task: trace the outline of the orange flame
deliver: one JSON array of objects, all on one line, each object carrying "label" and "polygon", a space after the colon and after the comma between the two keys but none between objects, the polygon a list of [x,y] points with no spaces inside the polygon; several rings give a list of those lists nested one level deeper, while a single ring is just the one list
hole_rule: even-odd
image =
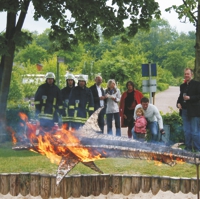
[{"label": "orange flame", "polygon": [[[60,164],[61,158],[65,156],[67,152],[71,152],[77,156],[80,160],[81,161],[85,162],[92,161],[99,159],[101,159],[101,154],[98,153],[85,147],[81,146],[80,141],[75,135],[74,130],[68,131],[70,130],[66,130],[66,125],[63,125],[61,129],[57,130],[51,128],[51,132],[45,132],[44,129],[40,128],[35,124],[30,123],[28,122],[28,118],[24,113],[20,113],[19,116],[20,116],[22,120],[24,120],[27,128],[26,133],[26,135],[30,142],[36,147],[32,150],[48,157],[52,163]],[[36,130],[38,130],[38,127],[40,132],[42,132],[43,136],[41,134],[37,136],[36,134]]]},{"label": "orange flame", "polygon": [[13,144],[16,144],[17,142],[17,140],[15,136],[15,132],[11,127],[7,127],[7,132],[8,130],[11,134]]}]

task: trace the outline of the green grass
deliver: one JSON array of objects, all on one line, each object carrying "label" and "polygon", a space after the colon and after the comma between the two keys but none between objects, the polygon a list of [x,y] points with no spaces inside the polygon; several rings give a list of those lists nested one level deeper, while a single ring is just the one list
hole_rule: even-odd
[{"label": "green grass", "polygon": [[[161,166],[157,166],[154,161],[150,161],[134,159],[118,158],[108,158],[104,159],[95,161],[95,163],[104,173],[109,174],[120,174],[131,175],[135,174],[144,175],[149,175],[151,176],[156,175],[161,176],[182,177],[186,177],[190,178],[192,177],[196,177],[196,165],[186,163],[180,164],[175,165],[177,166],[171,167],[165,164],[161,164]],[[52,164],[48,158],[39,154],[30,151],[22,150],[16,151],[12,149],[12,143],[3,143],[5,144],[0,143],[0,173],[17,173],[28,172],[32,173],[36,172],[41,173],[56,174],[57,168],[57,164]],[[84,164],[79,163],[75,168],[70,171],[69,175],[82,174],[97,174],[96,172],[83,165]]]}]

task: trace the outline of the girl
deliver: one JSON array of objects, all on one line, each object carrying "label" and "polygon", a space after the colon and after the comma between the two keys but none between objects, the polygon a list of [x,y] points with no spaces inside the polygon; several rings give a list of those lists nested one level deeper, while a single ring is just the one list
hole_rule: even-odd
[{"label": "girl", "polygon": [[146,131],[147,122],[144,116],[144,112],[142,108],[138,108],[136,111],[136,116],[137,116],[136,118],[134,127],[132,132],[134,140],[135,139],[139,139],[143,140],[145,139]]}]

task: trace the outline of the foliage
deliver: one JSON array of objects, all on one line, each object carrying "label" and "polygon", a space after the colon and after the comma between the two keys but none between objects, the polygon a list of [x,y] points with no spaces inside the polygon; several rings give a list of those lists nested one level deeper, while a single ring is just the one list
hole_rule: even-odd
[{"label": "foliage", "polygon": [[163,83],[158,83],[157,86],[157,90],[159,91],[163,91],[168,89],[169,88],[169,84]]},{"label": "foliage", "polygon": [[165,125],[169,125],[170,127],[170,139],[173,143],[177,143],[184,142],[184,135],[182,125],[183,125],[181,116],[179,114],[177,111],[171,110],[171,112],[164,115],[162,113],[163,122]]}]

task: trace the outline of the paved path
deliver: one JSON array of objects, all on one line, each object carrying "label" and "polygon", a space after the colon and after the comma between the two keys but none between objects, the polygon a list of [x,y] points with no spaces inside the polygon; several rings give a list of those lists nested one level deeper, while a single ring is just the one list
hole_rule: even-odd
[{"label": "paved path", "polygon": [[159,111],[162,111],[164,114],[168,112],[171,112],[171,109],[179,111],[178,110],[176,107],[176,103],[179,95],[179,91],[180,91],[179,87],[170,86],[169,89],[166,90],[162,92],[158,93],[156,93],[155,98],[155,104]]}]

